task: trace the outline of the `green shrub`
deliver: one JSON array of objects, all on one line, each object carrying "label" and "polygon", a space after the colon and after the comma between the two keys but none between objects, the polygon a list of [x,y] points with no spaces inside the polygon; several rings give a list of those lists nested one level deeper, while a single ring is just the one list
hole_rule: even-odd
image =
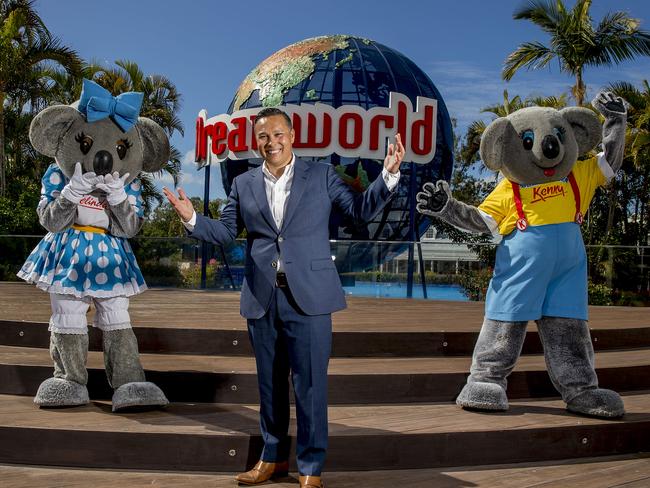
[{"label": "green shrub", "polygon": [[613,290],[605,284],[596,284],[589,280],[588,283],[588,301],[590,305],[602,305],[609,306],[613,305]]},{"label": "green shrub", "polygon": [[146,261],[143,263],[139,263],[140,268],[146,281],[148,286],[180,287],[183,283],[183,277],[179,270],[177,265],[166,265],[150,261]]},{"label": "green shrub", "polygon": [[464,289],[464,293],[471,301],[480,301],[485,300],[487,291],[493,272],[491,268],[485,268],[475,271],[465,271],[459,275],[459,283]]}]

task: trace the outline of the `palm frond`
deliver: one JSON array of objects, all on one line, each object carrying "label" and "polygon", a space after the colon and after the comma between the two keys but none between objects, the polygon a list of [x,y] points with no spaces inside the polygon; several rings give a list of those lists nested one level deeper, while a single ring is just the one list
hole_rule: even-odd
[{"label": "palm frond", "polygon": [[537,69],[545,67],[554,57],[555,53],[549,48],[538,42],[528,42],[521,45],[507,57],[501,75],[504,80],[510,81],[516,72],[520,69],[524,67],[528,69]]},{"label": "palm frond", "polygon": [[547,32],[551,34],[555,31],[555,27],[562,21],[563,13],[564,15],[562,2],[537,0],[529,0],[522,6],[517,9],[513,14],[513,19],[518,20],[530,20]]}]

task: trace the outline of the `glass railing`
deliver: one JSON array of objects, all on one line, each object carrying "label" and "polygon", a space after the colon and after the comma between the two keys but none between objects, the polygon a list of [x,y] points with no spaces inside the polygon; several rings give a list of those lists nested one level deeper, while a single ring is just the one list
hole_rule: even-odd
[{"label": "glass railing", "polygon": [[[454,243],[443,238],[419,242],[331,241],[331,254],[346,294],[382,298],[422,298],[438,300],[483,300],[492,272],[495,246],[491,244]],[[238,240],[224,247],[207,244],[188,238],[155,238],[135,237],[130,242],[149,287],[169,287],[194,289],[239,290],[243,282],[246,240]],[[650,246],[587,246],[590,303],[596,305],[650,306]],[[42,236],[2,235],[0,239],[0,281],[15,281],[17,272]]]}]

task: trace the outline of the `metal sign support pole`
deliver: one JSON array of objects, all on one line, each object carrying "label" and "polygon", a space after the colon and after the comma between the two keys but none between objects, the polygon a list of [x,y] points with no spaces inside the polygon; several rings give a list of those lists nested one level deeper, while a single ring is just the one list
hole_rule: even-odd
[{"label": "metal sign support pole", "polygon": [[[200,289],[206,289],[207,281],[207,272],[208,250],[208,243],[202,240],[201,251],[201,280]],[[205,167],[204,198],[204,205],[203,212],[204,216],[209,217],[209,202],[210,172],[211,164],[207,164]]]}]

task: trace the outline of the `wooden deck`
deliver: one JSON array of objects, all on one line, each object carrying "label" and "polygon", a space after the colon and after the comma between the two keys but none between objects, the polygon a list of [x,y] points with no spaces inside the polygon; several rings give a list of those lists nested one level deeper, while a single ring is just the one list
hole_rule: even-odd
[{"label": "wooden deck", "polygon": [[[324,480],[328,488],[394,488],[399,485],[411,488],[569,488],[647,488],[650,484],[650,458],[646,455],[632,455],[554,462],[452,468],[384,471],[324,473]],[[125,470],[73,469],[55,468],[40,466],[0,465],[0,477],[5,488],[49,488],[53,487],[78,488],[113,488],[117,486],[126,486],[130,488],[231,488],[238,486],[233,479],[233,474],[149,472],[136,472]],[[298,481],[294,472],[289,477],[264,486],[276,488],[296,488]]]},{"label": "wooden deck", "polygon": [[[391,487],[400,484],[416,487],[650,486],[650,458],[638,453],[650,452],[650,308],[590,307],[590,324],[600,385],[623,392],[627,413],[621,420],[603,420],[568,414],[549,380],[536,328],[531,322],[522,356],[508,382],[509,412],[481,413],[459,409],[453,401],[467,379],[473,346],[482,322],[484,303],[350,297],[347,310],[334,314],[333,356],[329,367],[330,439],[326,472],[327,488],[356,486]],[[0,283],[0,464],[0,486],[49,486],[42,481],[54,475],[59,486],[93,485],[97,488],[123,483],[132,486],[235,486],[231,476],[213,472],[236,472],[254,464],[260,453],[255,366],[244,320],[239,315],[239,293],[180,290],[151,290],[132,299],[130,310],[147,378],[160,386],[172,402],[165,410],[116,414],[110,412],[111,391],[104,376],[100,332],[91,329],[88,367],[91,404],[73,409],[37,409],[31,401],[37,386],[53,372],[48,350],[49,295],[23,283]],[[270,486],[297,486],[294,478]],[[137,470],[118,474],[110,469]]]},{"label": "wooden deck", "polygon": [[[347,297],[348,308],[333,315],[333,331],[348,332],[377,332],[386,331],[419,332],[441,331],[446,332],[475,332],[479,330],[483,321],[484,302],[437,301],[410,299]],[[152,289],[131,299],[130,310],[133,326],[140,327],[245,330],[246,322],[239,314],[239,292],[229,292],[168,289]],[[31,322],[48,322],[51,313],[48,294],[26,283],[0,282],[0,320],[16,320]],[[650,309],[627,307],[590,307],[590,327],[595,330],[613,328],[641,328],[650,326]]]}]

